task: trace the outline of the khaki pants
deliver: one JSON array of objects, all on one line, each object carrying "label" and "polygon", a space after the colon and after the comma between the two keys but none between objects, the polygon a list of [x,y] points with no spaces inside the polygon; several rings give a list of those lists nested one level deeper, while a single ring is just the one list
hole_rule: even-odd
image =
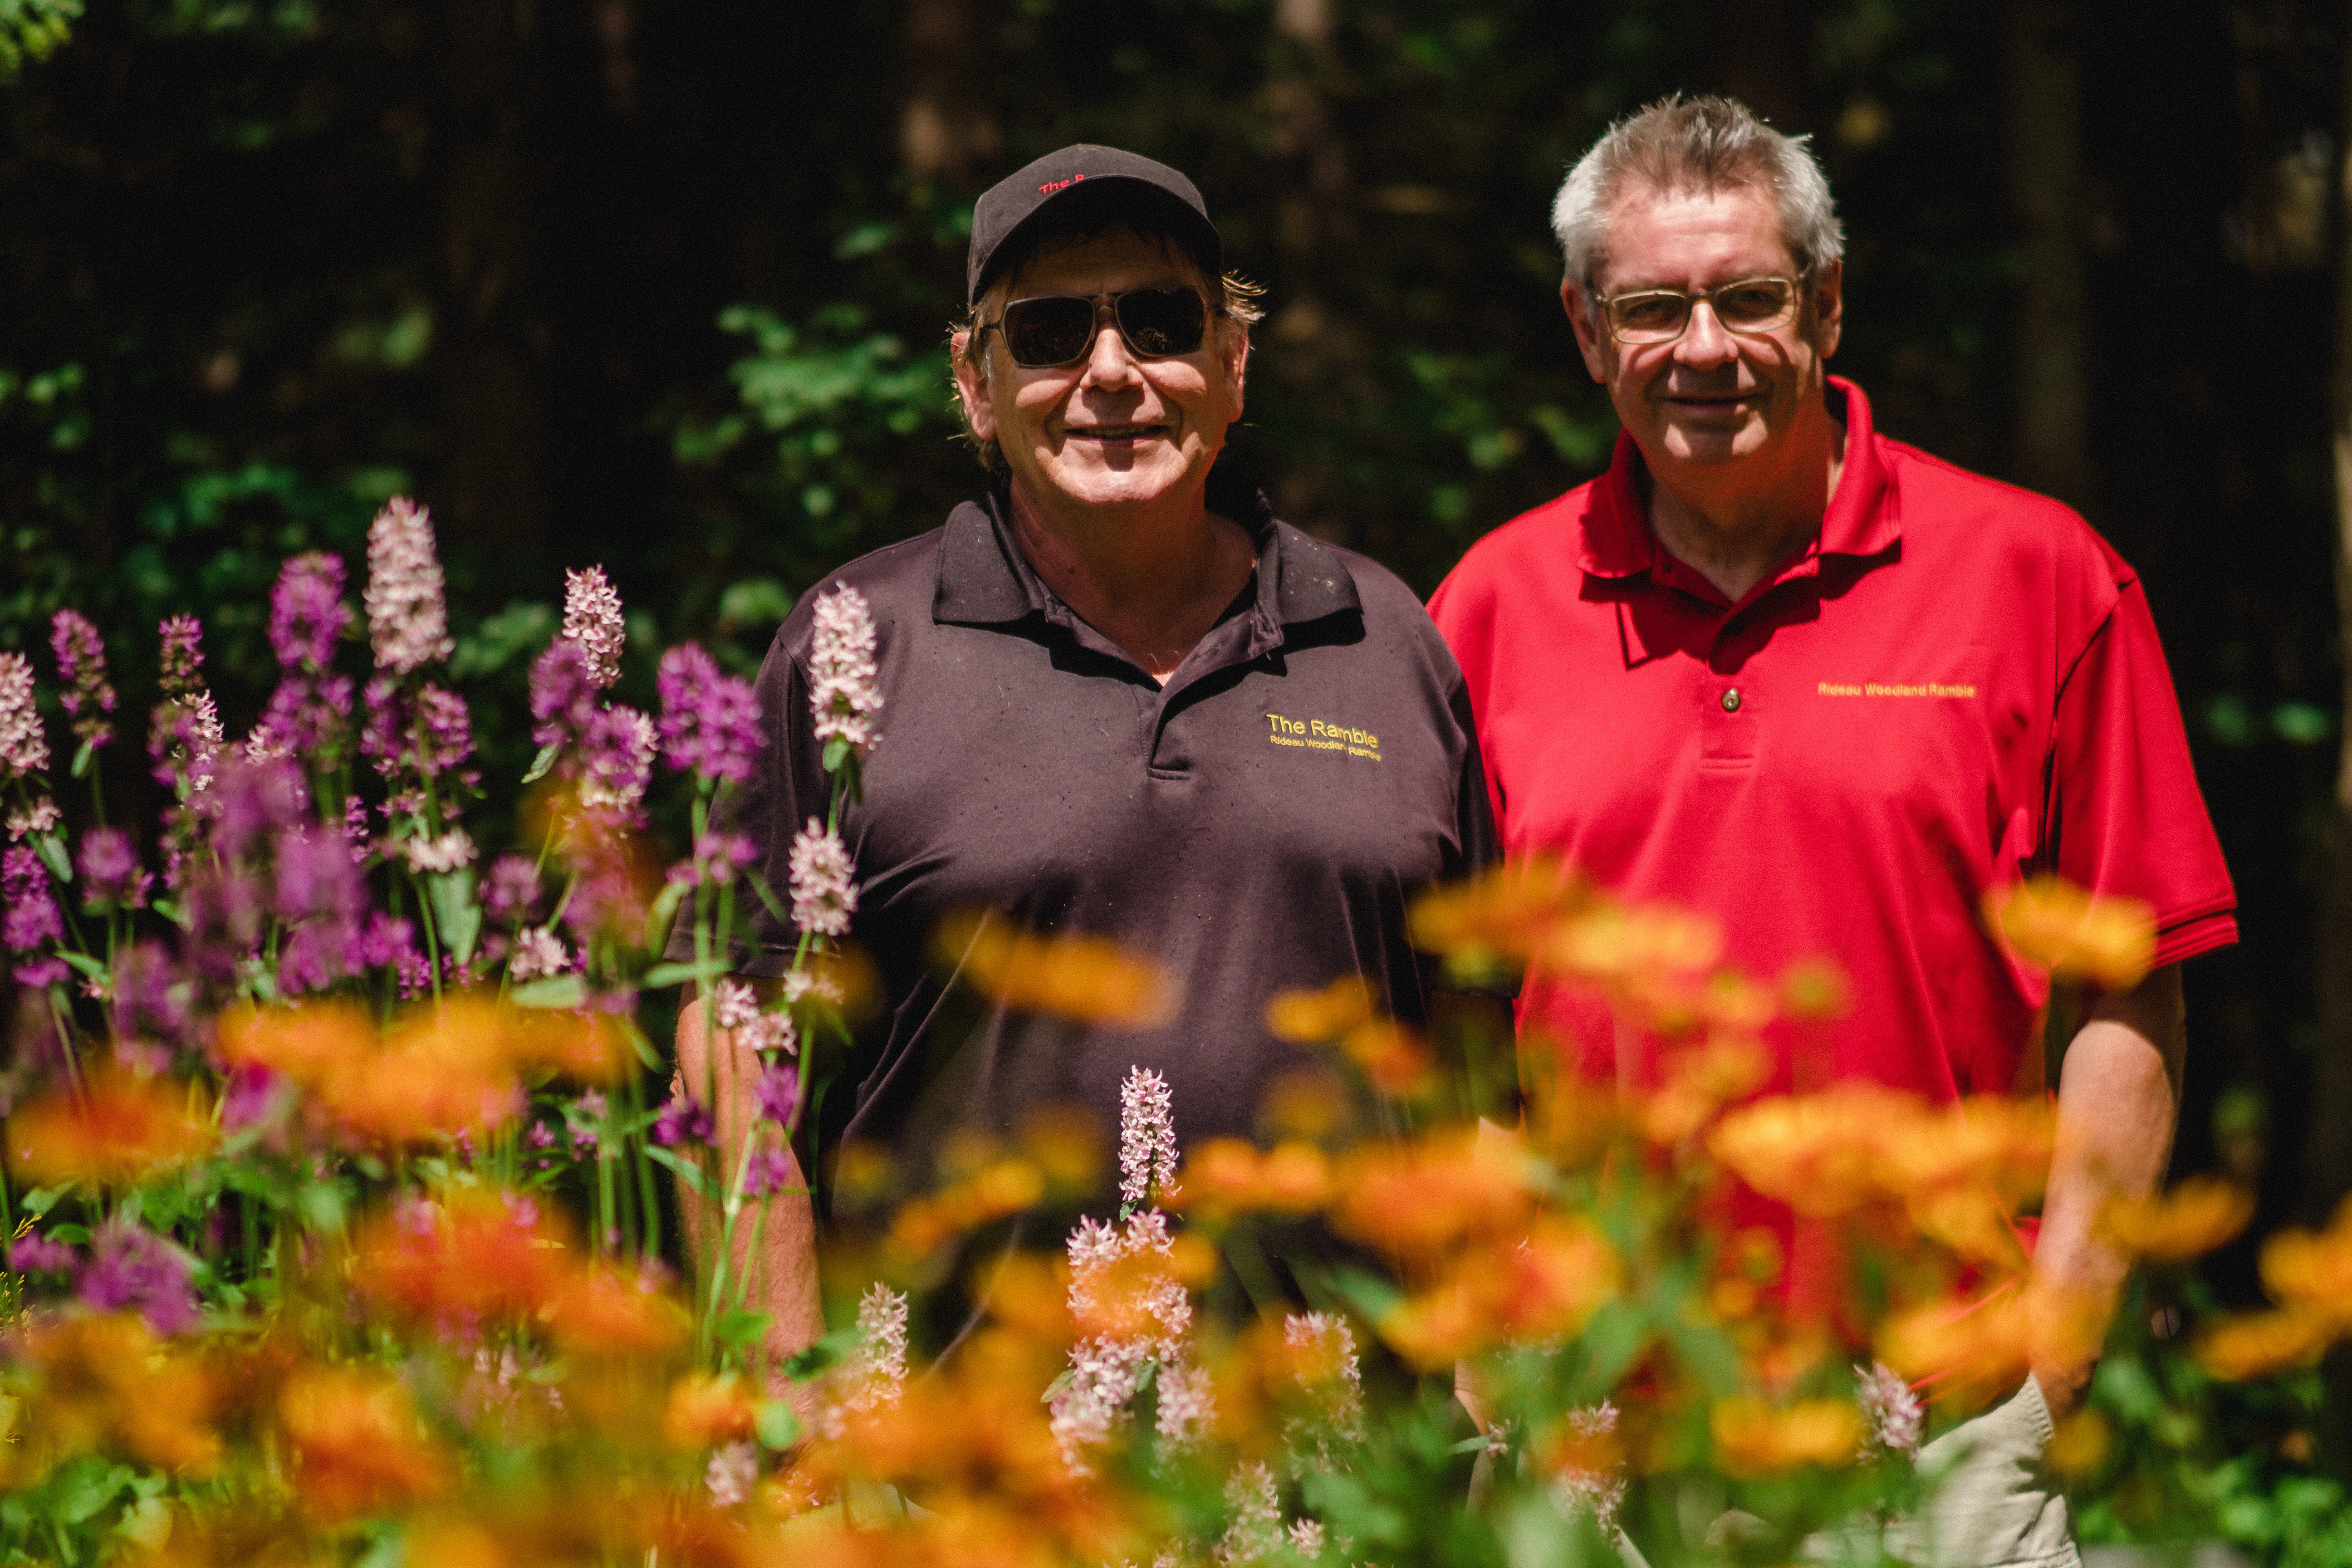
[{"label": "khaki pants", "polygon": [[1922,1473],[1943,1479],[1923,1516],[1894,1522],[1885,1531],[1885,1546],[1888,1555],[1929,1568],[2082,1568],[2067,1500],[2042,1462],[2055,1428],[2037,1381],[2029,1374],[2019,1393],[1983,1415],[1963,1424],[1921,1449],[1916,1462]]}]

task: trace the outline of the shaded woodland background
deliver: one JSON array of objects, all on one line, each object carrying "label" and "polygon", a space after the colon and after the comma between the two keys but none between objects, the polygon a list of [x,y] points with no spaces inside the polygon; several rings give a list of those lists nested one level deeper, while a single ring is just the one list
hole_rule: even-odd
[{"label": "shaded woodland background", "polygon": [[[1077,139],[1121,143],[1187,169],[1208,195],[1236,263],[1269,286],[1246,426],[1231,455],[1300,526],[1373,552],[1426,592],[1475,535],[1597,471],[1614,421],[1574,360],[1545,213],[1564,168],[1612,118],[1670,89],[1727,89],[1818,142],[1850,228],[1848,336],[1836,367],[1864,383],[1888,433],[2074,501],[2145,574],[2242,900],[2242,946],[2191,965],[2190,1091],[2177,1166],[2260,1174],[2267,1224],[2317,1217],[2352,1181],[2352,837],[2338,785],[2345,707],[2336,491],[2352,329],[2343,292],[2347,11],[2309,0],[2147,7],[2107,0],[1637,0],[1608,5],[1451,0],[850,0],[824,6],[763,0],[90,0],[62,49],[17,63],[0,106],[0,647],[35,647],[52,607],[74,603],[107,626],[135,710],[145,704],[157,618],[199,612],[232,734],[267,694],[266,590],[283,553],[319,545],[358,557],[372,510],[397,489],[431,504],[451,569],[461,674],[498,693],[478,716],[494,782],[520,773],[522,670],[553,628],[563,566],[604,563],[629,600],[635,652],[693,636],[748,669],[793,598],[834,563],[936,523],[979,479],[953,435],[940,342],[959,293],[971,197],[1024,160]],[[2212,1266],[2225,1295],[2253,1293],[2250,1240]],[[10,0],[8,32],[61,0]]]}]

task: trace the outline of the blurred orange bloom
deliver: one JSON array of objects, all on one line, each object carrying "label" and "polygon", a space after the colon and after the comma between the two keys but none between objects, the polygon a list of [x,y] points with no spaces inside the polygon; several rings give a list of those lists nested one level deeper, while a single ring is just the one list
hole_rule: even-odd
[{"label": "blurred orange bloom", "polygon": [[693,1327],[686,1308],[649,1280],[625,1274],[608,1265],[597,1264],[568,1273],[554,1285],[538,1316],[558,1348],[573,1353],[609,1357],[653,1357],[667,1353],[684,1342]]},{"label": "blurred orange bloom", "polygon": [[1414,1030],[1391,1019],[1375,1017],[1349,1030],[1340,1042],[1342,1050],[1381,1094],[1406,1098],[1419,1091],[1427,1080],[1432,1059],[1427,1045]]},{"label": "blurred orange bloom", "polygon": [[1265,1005],[1266,1028],[1278,1038],[1297,1045],[1316,1045],[1336,1040],[1355,1027],[1370,1021],[1375,1014],[1375,998],[1370,984],[1359,977],[1344,975],[1321,991],[1294,990],[1276,994]]},{"label": "blurred orange bloom", "polygon": [[238,1008],[222,1016],[219,1039],[222,1056],[232,1065],[255,1064],[271,1068],[312,1092],[364,1068],[375,1047],[376,1030],[360,1008],[341,1002],[315,1001],[285,1005]]},{"label": "blurred orange bloom", "polygon": [[1859,1457],[1864,1432],[1860,1412],[1852,1400],[1805,1400],[1778,1408],[1746,1396],[1718,1401],[1711,1407],[1709,1423],[1718,1463],[1728,1473],[1740,1477],[1771,1474],[1805,1465],[1836,1468],[1853,1464]]},{"label": "blurred orange bloom", "polygon": [[1726,941],[1720,924],[1709,917],[1662,903],[1629,907],[1612,899],[1597,899],[1554,931],[1537,956],[1542,964],[1565,975],[1633,994],[1694,990],[1721,961]]},{"label": "blurred orange bloom", "polygon": [[1302,1214],[1321,1206],[1330,1193],[1329,1162],[1317,1145],[1297,1141],[1286,1142],[1265,1154],[1245,1141],[1218,1138],[1190,1150],[1183,1164],[1183,1191],[1169,1199],[1169,1206],[1209,1218],[1263,1209]]},{"label": "blurred orange bloom", "polygon": [[282,1072],[312,1094],[327,1119],[367,1142],[403,1143],[444,1140],[462,1131],[479,1133],[514,1119],[525,1103],[519,1068],[560,1071],[591,1082],[613,1082],[631,1068],[630,1054],[617,1026],[610,1019],[504,1006],[486,997],[458,996],[410,1009],[381,1040],[362,1013],[341,1003],[310,1003],[247,1011],[230,1016],[223,1030],[223,1053],[232,1062],[255,1062]]},{"label": "blurred orange bloom", "polygon": [[295,1485],[309,1512],[326,1521],[337,1521],[399,1509],[440,1494],[449,1479],[446,1461],[425,1436],[404,1385],[383,1373],[346,1368],[311,1368],[295,1375],[279,1397],[279,1416],[294,1448]]},{"label": "blurred orange bloom", "polygon": [[37,1185],[76,1179],[108,1185],[135,1183],[160,1169],[184,1163],[211,1147],[208,1108],[192,1102],[189,1086],[171,1080],[142,1079],[107,1069],[89,1074],[80,1093],[63,1088],[14,1111],[6,1129],[8,1162],[17,1175]]},{"label": "blurred orange bloom", "polygon": [[2320,1319],[2339,1333],[2352,1331],[2352,1199],[2347,1199],[2338,1208],[2328,1228],[2319,1234],[2294,1227],[2281,1231],[2265,1240],[2259,1258],[2262,1277],[2272,1296],[2288,1309]]},{"label": "blurred orange bloom", "polygon": [[663,1437],[672,1447],[683,1450],[698,1450],[754,1436],[759,1406],[739,1376],[731,1373],[719,1375],[695,1372],[672,1384],[662,1418]]},{"label": "blurred orange bloom", "polygon": [[2324,1319],[2298,1310],[2243,1314],[2226,1319],[2199,1335],[2192,1353],[2208,1371],[2225,1381],[2244,1381],[2263,1377],[2316,1358],[2338,1334]]},{"label": "blurred orange bloom", "polygon": [[2139,900],[2091,893],[2055,876],[2042,876],[1986,892],[1982,907],[1986,922],[2019,958],[2050,971],[2055,979],[2086,982],[2106,991],[2127,991],[2145,976],[2153,963],[2156,936],[2153,908]]},{"label": "blurred orange bloom", "polygon": [[1910,1226],[1962,1257],[1987,1262],[2018,1263],[2022,1257],[2008,1221],[2009,1206],[2039,1191],[2047,1176],[2053,1124],[2047,1104],[1986,1096],[1936,1109],[1917,1096],[1857,1081],[1811,1095],[1768,1098],[1727,1113],[1708,1138],[1708,1148],[1721,1163],[1751,1187],[1815,1217],[1837,1218],[1874,1204],[1900,1205]]},{"label": "blurred orange bloom", "polygon": [[2097,1227],[2104,1238],[2143,1261],[2158,1264],[2176,1263],[2210,1251],[2236,1237],[2252,1219],[2256,1205],[2253,1193],[2240,1184],[2208,1176],[2190,1176],[2161,1196],[2111,1200],[2103,1207]]},{"label": "blurred orange bloom", "polygon": [[1580,908],[1591,894],[1587,882],[1556,857],[1539,856],[1508,862],[1466,882],[1426,892],[1413,902],[1408,921],[1412,943],[1421,950],[1470,962],[1473,967],[1490,967],[1507,961],[1524,963],[1547,939],[1559,921]]},{"label": "blurred orange bloom", "polygon": [[2095,1352],[2105,1327],[2095,1305],[2086,1300],[2015,1279],[1972,1301],[1942,1301],[1899,1313],[1880,1326],[1878,1354],[1894,1372],[1915,1383],[1935,1380],[1967,1404],[2013,1388],[2035,1363],[2064,1364],[2085,1360]]},{"label": "blurred orange bloom", "polygon": [[1760,1047],[1748,1039],[1724,1038],[1680,1051],[1671,1058],[1660,1087],[1634,1101],[1632,1111],[1634,1122],[1652,1142],[1664,1145],[1677,1145],[1701,1130],[1726,1104],[1751,1091],[1765,1080],[1770,1070],[1769,1059]]},{"label": "blurred orange bloom", "polygon": [[121,1314],[43,1321],[27,1327],[15,1345],[36,1378],[24,1408],[33,1434],[47,1438],[58,1457],[96,1449],[115,1450],[162,1468],[198,1477],[209,1476],[219,1467],[224,1447],[213,1423],[221,1403],[219,1384],[200,1359],[170,1353],[135,1314]]},{"label": "blurred orange bloom", "polygon": [[529,1315],[549,1301],[565,1271],[564,1243],[536,1201],[515,1194],[458,1189],[439,1203],[408,1201],[376,1215],[362,1226],[354,1242],[349,1274],[356,1289],[402,1317],[449,1320]]},{"label": "blurred orange bloom", "polygon": [[1005,1008],[1044,1012],[1087,1022],[1133,1028],[1150,1027],[1173,1017],[1179,997],[1173,983],[1160,967],[1103,939],[1085,936],[1050,936],[1012,930],[1000,915],[965,916],[942,922],[934,947],[944,964],[960,964],[977,989]]},{"label": "blurred orange bloom", "polygon": [[927,1198],[918,1198],[901,1206],[894,1215],[888,1237],[891,1249],[908,1260],[922,1258],[974,1228],[1032,1207],[1044,1196],[1046,1185],[1044,1171],[1027,1159],[1003,1157],[987,1161],[965,1177]]},{"label": "blurred orange bloom", "polygon": [[1435,1286],[1406,1298],[1378,1325],[1381,1337],[1411,1363],[1432,1371],[1500,1341],[1539,1342],[1573,1335],[1618,1289],[1622,1276],[1615,1255],[1597,1231],[1584,1221],[1544,1216],[1525,1237],[1489,1239],[1464,1254]]},{"label": "blurred orange bloom", "polygon": [[480,1133],[514,1119],[526,1104],[513,1057],[520,1034],[514,1013],[483,998],[459,997],[414,1009],[396,1023],[372,1060],[358,1071],[346,1071],[323,1087],[328,1104],[344,1122],[365,1138],[394,1143],[445,1139],[461,1131]]},{"label": "blurred orange bloom", "polygon": [[1335,1224],[1346,1235],[1407,1254],[1428,1254],[1455,1246],[1475,1235],[1512,1229],[1523,1222],[1533,1203],[1532,1171],[1528,1152],[1514,1136],[1489,1134],[1484,1137],[1475,1130],[1440,1134],[1402,1147],[1377,1146],[1360,1150],[1343,1161],[1336,1184],[1341,1196],[1332,1211]]}]

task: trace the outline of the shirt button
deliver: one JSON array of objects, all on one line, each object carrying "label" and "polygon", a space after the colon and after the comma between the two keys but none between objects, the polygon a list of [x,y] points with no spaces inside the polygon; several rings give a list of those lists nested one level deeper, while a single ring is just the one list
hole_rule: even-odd
[{"label": "shirt button", "polygon": [[1742,698],[1738,689],[1729,689],[1723,692],[1720,699],[1720,707],[1727,713],[1737,712],[1741,707]]}]

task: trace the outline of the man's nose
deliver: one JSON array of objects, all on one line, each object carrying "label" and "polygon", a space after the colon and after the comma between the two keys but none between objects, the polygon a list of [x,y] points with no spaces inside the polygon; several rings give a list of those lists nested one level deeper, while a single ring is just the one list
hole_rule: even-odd
[{"label": "man's nose", "polygon": [[1088,384],[1120,386],[1138,379],[1138,371],[1118,328],[1112,307],[1107,300],[1097,310],[1095,335],[1084,380]]},{"label": "man's nose", "polygon": [[1724,330],[1709,300],[1693,300],[1688,326],[1675,346],[1675,360],[1693,366],[1708,367],[1723,364],[1738,356],[1738,347],[1731,334]]}]

